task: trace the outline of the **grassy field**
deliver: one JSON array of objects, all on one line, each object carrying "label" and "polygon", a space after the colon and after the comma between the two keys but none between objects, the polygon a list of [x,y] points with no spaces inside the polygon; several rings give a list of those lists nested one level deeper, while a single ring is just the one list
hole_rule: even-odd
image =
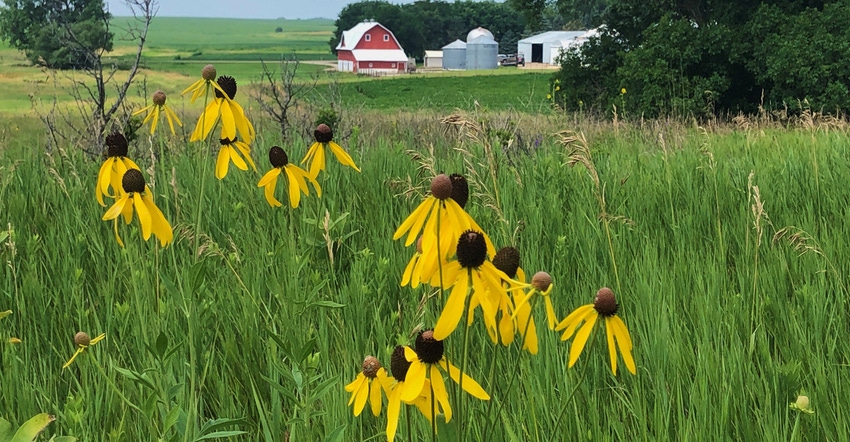
[{"label": "grassy field", "polygon": [[[344,386],[356,378],[366,355],[374,355],[388,370],[395,345],[412,345],[418,331],[435,327],[451,290],[399,285],[414,249],[392,239],[395,230],[426,196],[436,173],[462,173],[470,182],[469,212],[497,247],[516,246],[526,275],[546,270],[555,284],[550,296],[559,320],[591,301],[602,286],[612,288],[632,340],[636,374],[628,373],[621,358],[617,375],[612,375],[603,321],[598,322],[575,366],[568,366],[576,336],[566,342],[548,328],[543,302],[533,304],[539,342],[538,355],[492,343],[477,312],[470,328],[463,325],[445,340],[445,356],[482,385],[491,400],[474,400],[445,376],[454,415],[448,424],[439,415],[437,435],[417,408],[402,404],[397,440],[486,441],[573,440],[850,440],[850,425],[844,417],[850,388],[848,297],[850,158],[847,123],[808,115],[785,126],[756,117],[733,125],[668,121],[606,121],[556,112],[547,105],[548,74],[500,70],[490,75],[418,75],[376,80],[358,77],[326,78],[294,114],[288,141],[241,91],[239,98],[258,131],[250,152],[259,170],[231,170],[222,181],[213,176],[220,144],[216,139],[190,143],[187,135],[201,106],[172,96],[197,78],[184,54],[215,54],[215,45],[192,40],[210,23],[198,20],[191,33],[152,37],[150,62],[163,64],[147,74],[150,90],[162,87],[187,126],[176,135],[143,133],[128,147],[175,236],[167,248],[143,239],[138,219],[118,226],[126,247],[120,247],[93,194],[103,157],[85,154],[91,143],[64,141],[51,146],[42,125],[18,102],[22,87],[47,74],[23,65],[9,49],[3,53],[0,112],[0,306],[0,416],[16,427],[41,411],[56,416],[44,435],[69,435],[81,441],[164,440],[364,441],[386,439],[387,398],[378,417],[367,410],[355,418]],[[332,104],[342,113],[336,137],[362,171],[343,166],[329,153],[320,199],[312,188],[296,210],[287,205],[285,179],[277,185],[283,208],[270,207],[257,183],[270,167],[266,154],[272,145],[282,145],[294,165],[306,154],[315,110]],[[278,22],[268,19],[262,26],[234,23],[233,48],[270,52],[262,43],[251,46],[247,28],[264,29]],[[68,368],[61,368],[77,349],[73,338],[80,330],[105,339],[85,349]],[[789,407],[800,394],[809,397],[812,415]],[[338,101],[322,102],[338,86]]]}]

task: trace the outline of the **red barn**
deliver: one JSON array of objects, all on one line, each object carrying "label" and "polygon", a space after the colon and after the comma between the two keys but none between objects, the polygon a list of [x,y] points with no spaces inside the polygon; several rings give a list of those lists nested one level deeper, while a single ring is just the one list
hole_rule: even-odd
[{"label": "red barn", "polygon": [[338,71],[368,74],[390,74],[406,71],[408,59],[404,51],[390,30],[375,21],[365,21],[342,33],[340,42],[336,48],[338,56]]}]

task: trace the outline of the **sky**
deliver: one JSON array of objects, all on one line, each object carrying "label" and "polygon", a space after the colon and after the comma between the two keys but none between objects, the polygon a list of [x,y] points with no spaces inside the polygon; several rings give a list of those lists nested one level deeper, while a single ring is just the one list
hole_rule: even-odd
[{"label": "sky", "polygon": [[[181,17],[212,17],[235,18],[262,18],[267,19],[284,18],[288,19],[329,18],[336,19],[345,5],[356,1],[350,0],[158,0],[159,6],[158,16]],[[115,16],[126,16],[131,14],[124,0],[105,0],[110,12]],[[392,4],[409,3],[413,0],[393,0]]]}]

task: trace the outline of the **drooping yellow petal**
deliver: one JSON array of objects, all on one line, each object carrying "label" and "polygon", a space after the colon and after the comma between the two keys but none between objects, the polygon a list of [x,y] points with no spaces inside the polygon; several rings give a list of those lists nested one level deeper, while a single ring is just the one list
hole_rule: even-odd
[{"label": "drooping yellow petal", "polygon": [[171,226],[160,209],[154,203],[150,189],[146,185],[146,190],[143,197],[144,203],[151,214],[152,224],[152,229],[155,236],[159,239],[161,246],[165,246],[173,241],[173,231]]},{"label": "drooping yellow petal", "polygon": [[124,248],[124,244],[119,234],[118,229],[118,221],[117,217],[113,219],[113,228],[116,239],[120,247]]},{"label": "drooping yellow petal", "polygon": [[612,323],[612,316],[610,316],[605,318],[606,337],[607,339],[608,349],[612,373],[616,376],[617,370],[617,360],[616,349],[615,345],[614,338],[616,332]]},{"label": "drooping yellow petal", "polygon": [[406,376],[402,393],[401,400],[407,403],[412,403],[421,393],[424,387],[427,371],[427,365],[421,362],[415,352],[409,347],[405,347],[405,358],[411,363]]},{"label": "drooping yellow petal", "polygon": [[[369,383],[370,394],[369,401],[372,413],[375,416],[379,416],[382,404],[382,396],[381,391],[382,389],[381,382],[376,379],[372,379]],[[382,368],[378,370],[384,370]]]},{"label": "drooping yellow petal", "polygon": [[294,175],[292,171],[285,167],[284,170],[288,180],[288,188],[290,203],[292,208],[297,208],[300,202],[300,189],[297,180]]},{"label": "drooping yellow petal", "polygon": [[124,211],[124,206],[128,203],[129,199],[129,194],[123,194],[107,211],[103,216],[101,220],[111,220],[116,218]]},{"label": "drooping yellow petal", "polygon": [[193,92],[203,87],[206,80],[202,78],[198,80],[181,92],[181,95],[184,95],[189,92]]},{"label": "drooping yellow petal", "polygon": [[589,337],[597,319],[599,316],[595,309],[588,312],[589,316],[587,318],[585,323],[576,334],[576,336],[571,345],[569,354],[568,367],[572,367],[575,363],[581,354]]},{"label": "drooping yellow petal", "polygon": [[237,148],[242,155],[246,161],[251,166],[254,171],[257,171],[256,165],[253,160],[251,156],[250,149],[249,145],[242,141],[237,141],[233,143],[233,146]]},{"label": "drooping yellow petal", "polygon": [[434,340],[445,340],[456,328],[463,314],[465,302],[469,286],[469,278],[460,276],[457,280],[443,309],[433,331]]},{"label": "drooping yellow petal", "polygon": [[564,319],[556,325],[555,330],[557,331],[564,330],[561,340],[566,340],[570,338],[579,324],[582,322],[590,310],[593,309],[593,304],[587,304],[577,308]]},{"label": "drooping yellow petal", "polygon": [[267,186],[271,182],[277,180],[281,172],[281,168],[273,168],[267,172],[260,180],[257,185],[259,187],[263,187]]},{"label": "drooping yellow petal", "polygon": [[445,417],[445,422],[449,422],[452,417],[452,410],[443,378],[437,364],[431,364],[430,369],[429,378],[431,382],[431,386],[433,393],[435,399],[444,413]]},{"label": "drooping yellow petal", "polygon": [[149,119],[152,115],[150,134],[153,135],[160,119],[160,111],[161,107],[159,106],[154,106],[154,107],[149,115]]},{"label": "drooping yellow petal", "polygon": [[633,375],[636,374],[636,366],[631,352],[632,348],[632,343],[630,335],[626,326],[622,319],[615,315],[610,317],[610,323],[613,325],[614,335],[625,364],[627,368]]},{"label": "drooping yellow petal", "polygon": [[339,162],[344,165],[351,167],[360,173],[360,170],[354,162],[352,157],[340,146],[336,143],[331,140],[328,144],[331,150]]},{"label": "drooping yellow petal", "polygon": [[387,420],[387,430],[386,428],[388,442],[393,442],[398,425],[398,420],[400,411],[401,399],[401,395],[404,382],[399,382],[392,390],[388,399]]},{"label": "drooping yellow petal", "polygon": [[[489,394],[473,379],[464,373],[461,372],[460,369],[449,362],[448,362],[444,356],[439,362],[439,364],[449,375],[452,380],[460,385],[464,391],[481,400],[489,400],[490,398]],[[461,377],[463,379],[462,386],[460,381]]]},{"label": "drooping yellow petal", "polygon": [[428,218],[430,212],[436,202],[436,198],[430,196],[419,204],[416,208],[402,223],[394,233],[393,240],[399,239],[407,232],[408,236],[405,242],[405,246],[408,246],[415,241],[425,222]]},{"label": "drooping yellow petal", "polygon": [[[419,261],[420,253],[415,253],[406,266],[401,280],[400,286],[404,287],[410,283],[411,283],[411,278],[415,264]],[[420,282],[415,280],[411,286],[412,288],[416,288]]]},{"label": "drooping yellow petal", "polygon": [[110,173],[112,169],[112,158],[108,158],[101,166],[99,170],[95,189],[96,199],[101,206],[105,207],[106,205],[103,200],[103,195],[112,196],[107,193],[110,183]]},{"label": "drooping yellow petal", "polygon": [[277,181],[276,179],[269,182],[264,188],[264,195],[268,203],[273,207],[282,207],[282,203],[274,197]]},{"label": "drooping yellow petal", "polygon": [[222,100],[220,107],[222,127],[222,138],[227,138],[232,140],[236,139],[236,123],[234,119],[233,111],[230,105],[231,101],[229,100]]},{"label": "drooping yellow petal", "polygon": [[65,369],[70,366],[72,362],[76,359],[76,357],[84,351],[85,347],[81,346],[79,346],[75,352],[69,360],[63,365],[62,369]]},{"label": "drooping yellow petal", "polygon": [[353,410],[355,416],[359,416],[364,408],[368,398],[369,388],[369,384],[368,380],[364,376],[364,380],[359,385],[354,395],[355,399]]},{"label": "drooping yellow petal", "polygon": [[148,241],[152,233],[152,220],[150,212],[144,202],[141,195],[138,193],[133,193],[133,203],[141,225],[143,238]]},{"label": "drooping yellow petal", "polygon": [[[151,105],[147,106],[140,109],[132,113],[132,116],[136,116],[149,111],[156,105]],[[147,116],[145,120],[146,122],[147,118]],[[144,120],[143,123],[144,125]]]},{"label": "drooping yellow petal", "polygon": [[248,170],[248,166],[246,162],[239,153],[237,149],[236,149],[231,145],[226,146],[230,151],[230,159],[238,169],[245,171]]},{"label": "drooping yellow petal", "polygon": [[222,146],[220,150],[217,158],[215,174],[216,178],[220,180],[226,176],[228,172],[230,160],[230,153],[231,149],[226,146]]}]

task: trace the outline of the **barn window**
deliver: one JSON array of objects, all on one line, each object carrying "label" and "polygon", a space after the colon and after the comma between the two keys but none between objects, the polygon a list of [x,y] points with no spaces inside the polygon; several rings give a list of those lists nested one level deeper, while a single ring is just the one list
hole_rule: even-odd
[{"label": "barn window", "polygon": [[365,37],[365,41],[371,41],[371,36],[370,34],[366,34]]},{"label": "barn window", "polygon": [[373,67],[373,63],[369,63],[369,68],[372,68]]},{"label": "barn window", "polygon": [[391,67],[394,68],[396,68],[396,63],[392,63]]},{"label": "barn window", "polygon": [[383,34],[383,41],[387,42],[388,40],[389,42],[389,35],[385,34],[384,36]]}]

